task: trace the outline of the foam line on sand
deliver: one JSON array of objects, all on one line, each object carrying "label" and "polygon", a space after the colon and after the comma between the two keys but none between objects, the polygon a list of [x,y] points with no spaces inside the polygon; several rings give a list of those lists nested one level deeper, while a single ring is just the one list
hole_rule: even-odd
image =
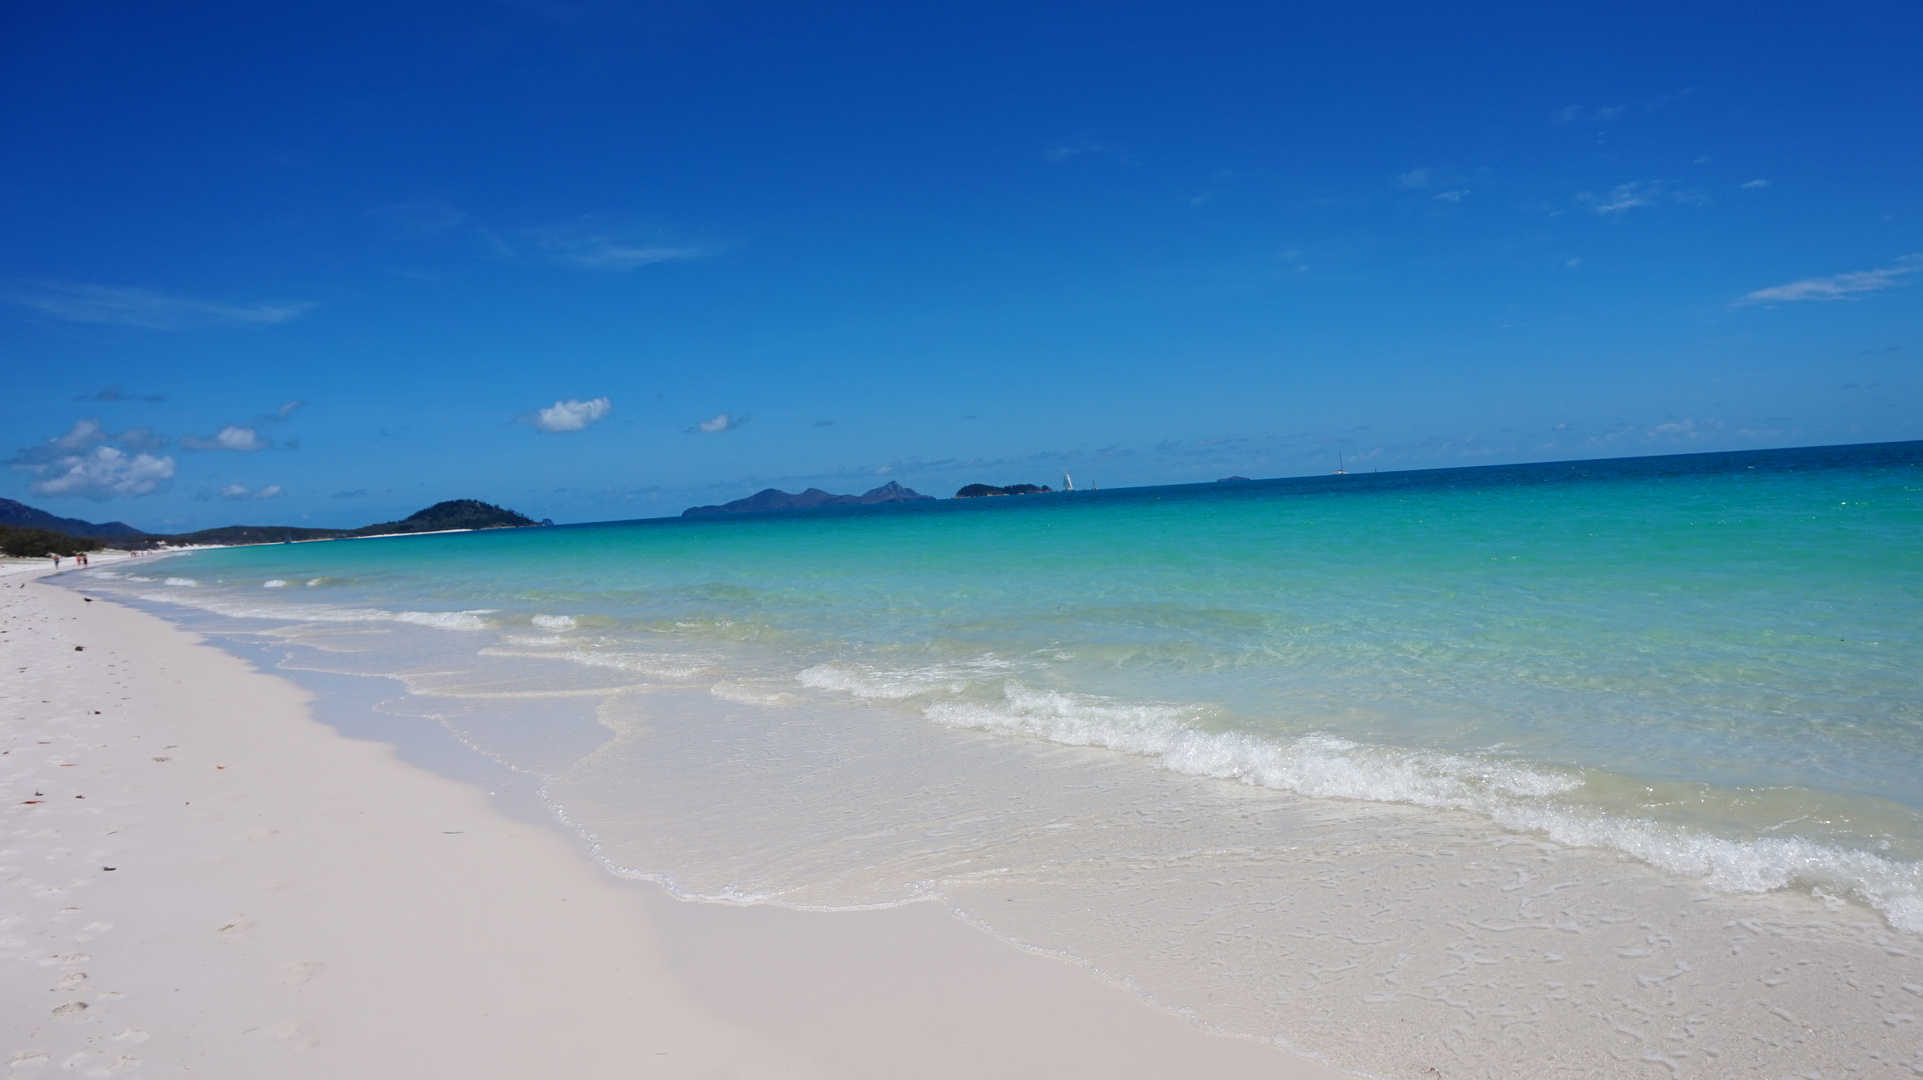
[{"label": "foam line on sand", "polygon": [[480,790],[402,762],[389,745],[345,737],[311,718],[307,693],[149,615],[17,575],[0,577],[0,968],[0,1061],[13,1076],[274,1077],[1102,1077],[1334,1078],[1338,1073],[1262,1044],[1210,1036],[1071,965],[996,940],[932,905],[836,914],[692,904],[604,873],[562,832],[505,816]]}]

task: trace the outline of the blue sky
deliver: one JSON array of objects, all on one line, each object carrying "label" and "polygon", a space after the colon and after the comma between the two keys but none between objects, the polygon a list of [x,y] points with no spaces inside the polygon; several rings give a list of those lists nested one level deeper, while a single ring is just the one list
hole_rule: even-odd
[{"label": "blue sky", "polygon": [[580,2],[166,5],[21,1],[0,8],[0,242],[1,494],[66,514],[166,531],[238,522],[356,525],[471,496],[565,522],[655,516],[773,486],[861,491],[892,479],[939,496],[974,481],[1136,485],[1362,469],[1923,438],[1923,64],[1923,10],[1914,3],[1657,5],[1551,10],[1542,5],[980,4],[943,7]]}]

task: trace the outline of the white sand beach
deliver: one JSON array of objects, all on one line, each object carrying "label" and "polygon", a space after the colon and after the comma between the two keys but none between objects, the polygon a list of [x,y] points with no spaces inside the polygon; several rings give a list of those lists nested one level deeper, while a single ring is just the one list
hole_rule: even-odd
[{"label": "white sand beach", "polygon": [[603,872],[568,834],[506,816],[479,790],[402,762],[389,745],[347,738],[310,717],[307,693],[149,615],[37,581],[50,564],[0,575],[0,657],[4,657],[0,800],[5,806],[0,933],[5,1038],[0,1053],[12,1076],[266,1077],[1338,1077],[1337,1072],[1264,1044],[1210,1035],[1074,966],[997,940],[930,904],[840,915],[688,903]]}]

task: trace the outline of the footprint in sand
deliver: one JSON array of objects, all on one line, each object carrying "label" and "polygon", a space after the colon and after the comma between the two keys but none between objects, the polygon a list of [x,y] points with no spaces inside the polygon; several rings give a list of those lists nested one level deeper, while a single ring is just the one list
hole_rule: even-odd
[{"label": "footprint in sand", "polygon": [[52,1014],[55,1019],[67,1021],[77,1021],[89,1007],[85,1002],[74,1001],[58,1006],[52,1010]]},{"label": "footprint in sand", "polygon": [[81,972],[75,972],[62,977],[54,983],[53,989],[57,991],[67,991],[76,989],[84,985],[88,980],[88,976]]},{"label": "footprint in sand", "polygon": [[246,935],[254,925],[254,921],[249,917],[242,916],[230,920],[217,927],[216,931],[224,936],[237,937]]},{"label": "footprint in sand", "polygon": [[319,1045],[319,1040],[314,1036],[312,1024],[302,1021],[293,1021],[275,1027],[265,1032],[266,1036],[291,1049],[311,1049]]},{"label": "footprint in sand", "polygon": [[284,969],[286,976],[282,984],[289,987],[301,985],[321,973],[327,967],[325,963],[317,961],[302,961],[287,964]]},{"label": "footprint in sand", "polygon": [[35,1050],[26,1050],[15,1053],[8,1063],[9,1068],[14,1070],[34,1068],[44,1065],[49,1061],[49,1057],[46,1053]]},{"label": "footprint in sand", "polygon": [[112,1037],[114,1041],[129,1044],[137,1044],[149,1038],[149,1034],[145,1030],[129,1028],[116,1033]]}]

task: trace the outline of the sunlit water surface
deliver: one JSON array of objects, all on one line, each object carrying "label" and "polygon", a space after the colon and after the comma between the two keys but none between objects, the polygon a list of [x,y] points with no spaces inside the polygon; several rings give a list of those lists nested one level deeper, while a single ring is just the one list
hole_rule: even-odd
[{"label": "sunlit water surface", "polygon": [[837,909],[935,899],[1003,937],[1069,956],[1208,1027],[1279,1041],[1373,1075],[1620,1073],[1622,1060],[1692,1077],[1775,1069],[1917,1068],[1923,971],[1923,443],[1056,494],[717,519],[669,520],[204,551],[68,580],[206,629],[285,642],[288,668],[394,677],[392,712],[437,717],[477,750],[545,778],[548,801],[619,872],[656,878],[686,896]]}]

